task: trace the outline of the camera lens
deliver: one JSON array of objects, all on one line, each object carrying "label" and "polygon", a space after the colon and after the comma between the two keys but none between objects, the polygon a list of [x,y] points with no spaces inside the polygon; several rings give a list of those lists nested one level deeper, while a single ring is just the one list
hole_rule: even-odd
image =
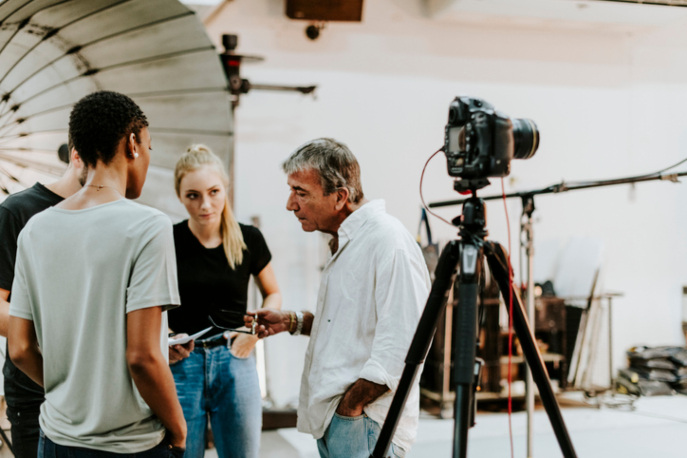
[{"label": "camera lens", "polygon": [[540,135],[537,127],[533,120],[521,118],[512,119],[513,125],[514,151],[514,159],[529,159],[535,154],[539,146]]}]

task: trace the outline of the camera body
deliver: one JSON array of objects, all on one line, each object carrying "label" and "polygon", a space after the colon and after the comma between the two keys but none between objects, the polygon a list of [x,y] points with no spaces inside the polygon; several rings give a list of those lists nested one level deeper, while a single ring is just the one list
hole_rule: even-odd
[{"label": "camera body", "polygon": [[454,99],[449,108],[449,118],[445,130],[445,139],[444,152],[446,156],[449,175],[473,183],[476,189],[487,184],[486,177],[504,177],[510,174],[510,163],[512,159],[528,159],[534,155],[539,145],[539,133],[534,122],[527,119],[512,119],[497,110],[489,103],[481,99],[459,96]]}]

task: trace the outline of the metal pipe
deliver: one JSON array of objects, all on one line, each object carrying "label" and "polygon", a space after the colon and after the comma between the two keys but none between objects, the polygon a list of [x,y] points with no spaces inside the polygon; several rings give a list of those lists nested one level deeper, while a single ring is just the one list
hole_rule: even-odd
[{"label": "metal pipe", "polygon": [[[524,208],[526,219],[524,225],[526,240],[527,270],[527,313],[529,322],[533,332],[535,331],[535,303],[534,280],[534,265],[533,258],[534,254],[533,241],[533,231],[531,213],[527,214]],[[526,375],[526,402],[527,424],[527,450],[526,454],[527,458],[533,458],[533,453],[534,433],[533,420],[535,404],[535,386],[529,364],[527,364]]]},{"label": "metal pipe", "polygon": [[[616,179],[602,180],[593,182],[573,183],[567,184],[564,182],[541,189],[506,194],[505,198],[524,197],[530,195],[537,195],[564,192],[574,190],[587,189],[607,186],[659,180],[678,182],[677,177],[687,176],[687,172],[677,172],[675,173],[663,173],[637,177],[629,177]],[[467,199],[452,200],[428,203],[428,207],[434,208],[457,205],[462,205]],[[485,201],[502,199],[504,195],[494,195],[481,198]]]},{"label": "metal pipe", "polygon": [[611,396],[614,396],[615,392],[614,380],[613,357],[613,352],[612,313],[612,296],[608,296],[608,324],[609,352],[609,384],[610,388]]},{"label": "metal pipe", "polygon": [[298,92],[304,94],[310,94],[314,92],[317,86],[289,86],[285,85],[263,84],[256,84],[250,83],[250,90],[258,90],[281,91],[289,91]]}]

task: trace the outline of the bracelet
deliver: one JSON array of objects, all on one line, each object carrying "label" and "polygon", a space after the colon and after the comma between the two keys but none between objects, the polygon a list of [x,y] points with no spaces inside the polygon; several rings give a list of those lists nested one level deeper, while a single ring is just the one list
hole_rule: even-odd
[{"label": "bracelet", "polygon": [[304,319],[304,315],[303,312],[298,312],[296,313],[297,321],[297,327],[295,331],[291,333],[293,336],[297,336],[301,334],[303,326]]},{"label": "bracelet", "polygon": [[293,331],[294,325],[295,320],[296,322],[297,317],[296,313],[292,311],[289,311],[289,320],[290,318],[288,332],[291,334],[293,334],[294,330]]}]

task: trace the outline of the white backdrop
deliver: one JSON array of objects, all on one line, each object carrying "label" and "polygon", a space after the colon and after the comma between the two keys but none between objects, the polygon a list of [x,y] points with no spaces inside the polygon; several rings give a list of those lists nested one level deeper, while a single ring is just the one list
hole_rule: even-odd
[{"label": "white backdrop", "polygon": [[[238,33],[240,53],[264,55],[267,62],[243,67],[243,75],[255,83],[318,84],[317,100],[292,94],[254,92],[244,96],[236,114],[236,211],[241,222],[259,214],[284,298],[284,307],[297,310],[314,308],[323,252],[321,236],[303,233],[295,218],[284,209],[289,188],[278,166],[297,145],[316,137],[331,136],[347,143],[361,162],[366,197],[387,199],[387,209],[415,233],[421,209],[418,188],[420,173],[427,157],[441,146],[448,105],[457,94],[483,97],[511,116],[534,118],[542,133],[542,145],[533,160],[513,162],[513,173],[506,181],[506,191],[527,190],[566,180],[607,178],[651,172],[687,156],[687,122],[682,108],[687,102],[687,22],[639,32],[615,32],[606,27],[520,26],[443,22],[426,17],[419,0],[367,0],[362,24],[329,23],[315,43],[304,37],[305,23],[286,19],[283,0],[233,0],[205,25],[219,48],[221,33]],[[606,244],[606,289],[626,293],[614,303],[616,365],[624,364],[623,351],[633,344],[681,344],[680,313],[682,287],[687,281],[684,266],[687,186],[656,182],[644,184],[539,197],[535,228],[537,241],[585,236],[601,239]],[[271,397],[281,405],[296,401],[307,338],[275,337],[267,344]],[[456,198],[441,155],[428,167],[424,195],[428,201]],[[491,238],[508,243],[502,202],[488,205]],[[514,252],[516,248],[520,202],[509,202]],[[454,236],[454,230],[433,219],[433,228],[444,241]],[[500,192],[500,183],[496,180],[484,195]],[[440,211],[445,217],[459,214],[458,207]]]}]

